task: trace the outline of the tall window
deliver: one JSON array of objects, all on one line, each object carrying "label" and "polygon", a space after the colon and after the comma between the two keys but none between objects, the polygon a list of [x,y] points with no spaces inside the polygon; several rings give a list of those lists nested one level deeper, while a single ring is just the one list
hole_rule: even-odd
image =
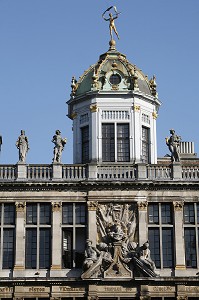
[{"label": "tall window", "polygon": [[88,163],[89,161],[89,126],[84,126],[86,127],[82,127],[81,130],[82,147],[82,163]]},{"label": "tall window", "polygon": [[62,256],[63,267],[66,268],[73,268],[71,267],[81,268],[84,258],[84,254],[86,234],[86,215],[85,204],[80,204],[76,203],[70,204],[64,203],[62,206],[62,247],[63,251]]},{"label": "tall window", "polygon": [[46,269],[50,268],[51,252],[51,205],[46,203],[42,204],[36,203],[38,204],[27,204],[26,209],[26,253],[25,258],[26,264],[26,268],[34,269],[38,268],[42,269]]},{"label": "tall window", "polygon": [[148,229],[149,243],[151,252],[151,256],[155,263],[157,268],[170,268],[174,266],[173,259],[173,225],[172,208],[171,204],[165,203],[159,203],[155,204],[148,204]]},{"label": "tall window", "polygon": [[130,154],[129,133],[129,124],[127,123],[123,124],[117,123],[119,124],[109,123],[106,123],[102,124],[102,160],[105,162],[113,162],[116,160],[116,156],[118,162],[126,162],[130,160]]},{"label": "tall window", "polygon": [[144,163],[149,163],[150,146],[150,129],[146,127],[142,126],[142,159]]},{"label": "tall window", "polygon": [[197,268],[199,264],[198,262],[199,260],[198,245],[199,247],[199,204],[195,203],[187,203],[185,204],[184,205],[184,233],[185,247],[185,251],[186,267],[191,268]]},{"label": "tall window", "polygon": [[1,204],[0,207],[0,252],[2,264],[2,268],[5,269],[12,269],[14,266],[14,261],[15,241],[15,205],[13,204]]}]

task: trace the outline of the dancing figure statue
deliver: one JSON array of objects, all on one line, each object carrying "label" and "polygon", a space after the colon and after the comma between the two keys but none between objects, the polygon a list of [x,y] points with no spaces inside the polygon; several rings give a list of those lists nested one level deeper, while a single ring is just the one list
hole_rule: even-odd
[{"label": "dancing figure statue", "polygon": [[62,152],[66,143],[67,139],[66,138],[62,138],[61,135],[61,134],[60,130],[56,130],[55,135],[53,137],[52,142],[55,144],[54,149],[54,154],[53,163],[59,163],[61,162],[61,158]]},{"label": "dancing figure statue", "polygon": [[172,162],[179,162],[180,160],[179,150],[179,146],[181,138],[181,137],[176,135],[174,129],[171,129],[170,132],[171,136],[166,138],[166,143],[171,153],[171,158]]},{"label": "dancing figure statue", "polygon": [[[114,31],[118,39],[119,39],[119,37],[115,24],[114,20],[117,19],[120,13],[118,13],[116,7],[114,6],[112,6],[108,8],[102,15],[102,16],[105,21],[109,21],[109,28],[111,39],[112,41],[113,39],[113,35],[112,31]],[[109,13],[109,18],[106,18],[105,16],[106,12],[108,12],[113,8],[115,12],[114,16],[112,13]]]},{"label": "dancing figure statue", "polygon": [[26,160],[26,156],[29,149],[28,139],[25,135],[25,131],[23,130],[21,130],[21,134],[18,138],[16,142],[16,146],[19,150],[19,162],[25,162]]}]

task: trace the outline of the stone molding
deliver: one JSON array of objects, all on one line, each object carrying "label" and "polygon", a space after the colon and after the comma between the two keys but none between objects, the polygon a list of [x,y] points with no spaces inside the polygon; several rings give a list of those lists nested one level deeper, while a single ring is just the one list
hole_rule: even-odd
[{"label": "stone molding", "polygon": [[15,204],[16,208],[16,212],[25,212],[26,203],[24,202],[16,202]]},{"label": "stone molding", "polygon": [[188,297],[186,296],[177,296],[177,300],[188,300]]}]

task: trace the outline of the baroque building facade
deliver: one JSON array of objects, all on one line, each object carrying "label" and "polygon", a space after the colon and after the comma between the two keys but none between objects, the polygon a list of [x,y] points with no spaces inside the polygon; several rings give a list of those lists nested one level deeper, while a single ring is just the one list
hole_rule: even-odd
[{"label": "baroque building facade", "polygon": [[98,62],[85,71],[78,81],[73,77],[71,97],[68,102],[69,112],[68,116],[73,120],[74,146],[74,164],[68,165],[62,164],[60,155],[66,141],[60,137],[58,129],[52,141],[58,146],[54,151],[54,162],[50,165],[31,165],[22,160],[15,165],[0,165],[0,299],[25,299],[106,300],[148,299],[159,300],[188,300],[199,299],[199,192],[199,162],[194,152],[193,143],[180,142],[179,161],[166,157],[161,159],[157,159],[156,122],[160,101],[157,94],[155,77],[149,80],[135,65],[130,63],[124,55],[116,50],[115,42],[111,39],[109,50],[100,56]]}]

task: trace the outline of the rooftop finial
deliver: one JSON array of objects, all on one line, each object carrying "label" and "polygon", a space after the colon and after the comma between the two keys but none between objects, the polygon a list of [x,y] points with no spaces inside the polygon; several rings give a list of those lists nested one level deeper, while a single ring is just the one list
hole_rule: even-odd
[{"label": "rooftop finial", "polygon": [[[105,11],[102,15],[102,16],[105,21],[109,21],[109,26],[111,41],[113,41],[113,32],[111,31],[114,31],[118,39],[119,39],[119,37],[115,24],[114,20],[117,19],[120,13],[119,11],[118,13],[116,6],[112,6],[105,10]],[[109,18],[108,18],[104,15],[109,12]],[[113,10],[113,13],[110,11]]]}]

